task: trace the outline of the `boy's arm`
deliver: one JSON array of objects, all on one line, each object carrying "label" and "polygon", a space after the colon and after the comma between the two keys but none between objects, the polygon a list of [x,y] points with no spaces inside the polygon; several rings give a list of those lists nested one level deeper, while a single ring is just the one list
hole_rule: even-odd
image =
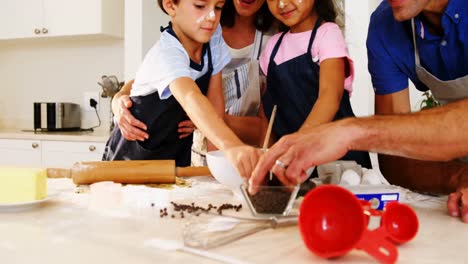
[{"label": "boy's arm", "polygon": [[[210,102],[201,92],[196,84],[191,78],[185,77],[181,77],[173,80],[169,86],[172,94],[181,105],[192,121],[201,131],[218,149],[223,150],[226,157],[237,170],[242,178],[249,178],[261,154],[260,150],[248,146],[243,143],[226,124],[221,116],[215,111],[217,111]],[[211,81],[214,81],[212,77]]]},{"label": "boy's arm", "polygon": [[[222,73],[220,72],[211,77],[208,90],[207,93],[207,97],[208,99],[212,104],[214,108],[217,115],[224,118],[225,106],[224,96],[223,92],[222,85],[220,85],[222,82]],[[210,140],[208,140],[208,145],[207,147],[208,151],[216,150],[216,147],[212,144]]]},{"label": "boy's arm", "polygon": [[219,149],[223,150],[229,148],[244,145],[240,140],[226,124],[213,105],[200,91],[197,85],[191,78],[185,77],[181,77],[173,81],[169,86],[172,94],[181,105],[197,128]]}]

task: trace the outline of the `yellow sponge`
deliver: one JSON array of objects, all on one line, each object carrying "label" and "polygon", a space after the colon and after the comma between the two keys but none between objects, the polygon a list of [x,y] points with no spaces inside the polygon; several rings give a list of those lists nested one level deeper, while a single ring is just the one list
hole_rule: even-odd
[{"label": "yellow sponge", "polygon": [[47,190],[46,169],[18,168],[0,168],[0,203],[14,203],[27,202],[44,199],[47,195]]}]

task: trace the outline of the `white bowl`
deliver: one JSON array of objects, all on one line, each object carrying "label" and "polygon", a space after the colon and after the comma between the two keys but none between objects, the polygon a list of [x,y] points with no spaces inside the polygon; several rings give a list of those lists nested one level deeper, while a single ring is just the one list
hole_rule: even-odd
[{"label": "white bowl", "polygon": [[242,178],[238,173],[235,167],[227,160],[222,151],[218,150],[216,151],[211,151],[206,154],[207,162],[210,171],[215,179],[220,183],[226,186],[232,190],[236,195],[242,196],[240,188],[240,185],[244,182]]}]

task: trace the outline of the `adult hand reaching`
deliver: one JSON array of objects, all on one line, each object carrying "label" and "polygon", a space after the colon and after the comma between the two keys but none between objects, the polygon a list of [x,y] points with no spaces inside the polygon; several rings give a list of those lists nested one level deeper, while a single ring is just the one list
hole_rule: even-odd
[{"label": "adult hand reaching", "polygon": [[263,181],[270,169],[284,185],[295,185],[304,181],[308,177],[306,170],[311,167],[339,159],[350,150],[349,143],[352,136],[350,129],[345,129],[342,125],[346,120],[342,121],[326,124],[313,128],[294,133],[283,137],[268,150],[260,159],[249,181],[249,192],[254,194],[258,191],[258,187]]}]

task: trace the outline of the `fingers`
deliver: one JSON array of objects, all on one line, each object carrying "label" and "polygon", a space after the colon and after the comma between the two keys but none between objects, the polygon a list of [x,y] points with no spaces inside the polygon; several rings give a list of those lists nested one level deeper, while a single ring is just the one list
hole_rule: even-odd
[{"label": "fingers", "polygon": [[456,217],[461,217],[461,218],[463,222],[468,223],[468,188],[463,188],[449,195],[447,203],[448,212],[451,216]]},{"label": "fingers", "polygon": [[448,198],[447,204],[448,212],[451,216],[456,217],[457,217],[460,215],[459,206],[461,196],[461,192],[457,192],[459,191],[452,193],[451,193]]},{"label": "fingers", "polygon": [[178,125],[178,129],[179,137],[181,139],[189,136],[195,131],[196,127],[191,120],[183,120],[185,121],[181,121]]},{"label": "fingers", "polygon": [[283,155],[276,159],[272,169],[273,174],[278,178],[283,185],[288,185],[286,186],[294,185],[296,184],[296,180],[291,178],[287,176],[287,171],[290,171],[289,165],[292,161],[292,159],[290,151],[288,151]]},{"label": "fingers", "polygon": [[120,98],[121,102],[127,109],[131,107],[132,105],[133,104],[128,95],[122,95]]},{"label": "fingers", "polygon": [[[254,195],[258,190],[258,186],[263,182],[265,178],[269,173],[270,169],[273,169],[272,173],[275,173],[276,166],[273,166],[282,153],[286,152],[287,148],[287,141],[282,139],[274,145],[265,153],[261,156],[257,164],[254,169],[249,182],[249,192]],[[287,184],[288,182],[284,177],[279,179],[283,184]]]},{"label": "fingers", "polygon": [[461,201],[460,205],[461,209],[461,213],[462,221],[466,223],[468,223],[468,188],[464,188],[458,191],[461,193]]}]

